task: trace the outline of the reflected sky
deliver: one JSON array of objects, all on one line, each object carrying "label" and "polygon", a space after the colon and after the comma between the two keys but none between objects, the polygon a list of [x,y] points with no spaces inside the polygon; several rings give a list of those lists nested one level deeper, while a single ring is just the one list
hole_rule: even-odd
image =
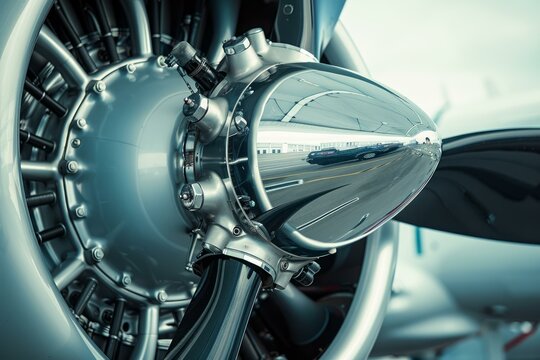
[{"label": "reflected sky", "polygon": [[471,103],[491,97],[540,90],[540,20],[540,2],[535,0],[503,1],[478,0],[445,2],[441,1],[413,0],[404,2],[395,0],[367,1],[352,1],[346,3],[342,16],[342,20],[361,52],[374,78],[402,93],[432,116],[448,101],[454,106]]}]

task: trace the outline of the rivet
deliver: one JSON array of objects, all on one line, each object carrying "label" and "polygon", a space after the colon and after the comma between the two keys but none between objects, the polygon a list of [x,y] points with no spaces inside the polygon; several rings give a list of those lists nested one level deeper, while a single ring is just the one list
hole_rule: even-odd
[{"label": "rivet", "polygon": [[161,303],[166,302],[168,298],[168,294],[163,290],[161,290],[157,292],[156,297],[157,301]]}]

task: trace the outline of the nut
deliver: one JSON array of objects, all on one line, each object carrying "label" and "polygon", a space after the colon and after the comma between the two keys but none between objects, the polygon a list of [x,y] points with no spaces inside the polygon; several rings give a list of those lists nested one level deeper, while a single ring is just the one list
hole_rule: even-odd
[{"label": "nut", "polygon": [[242,52],[249,48],[251,44],[248,38],[244,36],[241,36],[236,38],[234,37],[230,39],[230,40],[223,44],[223,49],[226,55],[234,55]]},{"label": "nut", "polygon": [[241,235],[242,231],[242,230],[239,226],[235,226],[232,231],[232,232],[234,236],[238,236]]},{"label": "nut", "polygon": [[79,166],[77,162],[72,160],[73,161],[68,161],[66,164],[66,170],[68,173],[73,174],[77,173],[79,170]]},{"label": "nut", "polygon": [[100,93],[106,90],[106,83],[100,80],[94,84],[93,88],[96,93]]},{"label": "nut", "polygon": [[243,116],[238,114],[234,116],[234,123],[238,131],[244,131],[247,126],[247,122]]},{"label": "nut", "polygon": [[77,218],[82,218],[86,217],[87,213],[86,208],[82,206],[80,206],[75,209],[75,214]]},{"label": "nut", "polygon": [[202,188],[197,182],[193,184],[185,184],[180,191],[179,196],[182,203],[188,210],[193,211],[199,210],[202,206],[204,201],[204,196]]},{"label": "nut", "polygon": [[105,254],[104,253],[103,249],[100,247],[95,247],[91,250],[91,254],[92,258],[95,262],[99,262],[103,259]]},{"label": "nut", "polygon": [[135,64],[131,63],[128,63],[125,68],[126,68],[126,71],[130,74],[134,73],[136,69],[136,68]]},{"label": "nut", "polygon": [[87,126],[87,122],[86,119],[82,118],[77,118],[75,122],[76,122],[76,126],[81,129],[83,129]]}]

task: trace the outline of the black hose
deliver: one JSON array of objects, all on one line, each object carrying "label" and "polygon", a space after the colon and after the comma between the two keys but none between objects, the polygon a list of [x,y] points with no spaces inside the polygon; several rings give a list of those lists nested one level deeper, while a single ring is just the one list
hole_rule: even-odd
[{"label": "black hose", "polygon": [[111,28],[107,16],[106,10],[102,0],[95,0],[96,5],[97,17],[101,31],[101,39],[108,54],[109,55],[110,63],[115,63],[119,61],[119,56],[117,51],[116,44],[112,35]]},{"label": "black hose", "polygon": [[51,191],[43,193],[29,196],[26,197],[27,206],[30,208],[49,204],[53,204],[56,200],[56,196],[55,192]]},{"label": "black hose", "polygon": [[160,10],[160,4],[158,0],[151,0],[150,7],[150,26],[151,30],[152,42],[153,51],[155,55],[161,55],[161,28],[160,15],[161,17]]},{"label": "black hose", "polygon": [[81,41],[77,32],[70,20],[66,16],[59,2],[55,0],[52,10],[56,15],[62,24],[67,36],[79,58],[82,64],[86,71],[90,73],[94,73],[97,69],[96,65],[90,56],[85,46]]},{"label": "black hose", "polygon": [[116,301],[114,310],[113,317],[110,328],[109,335],[107,342],[105,353],[109,359],[113,359],[116,351],[119,340],[118,336],[120,331],[124,313],[126,300],[121,298]]},{"label": "black hose", "polygon": [[66,232],[66,228],[63,224],[59,224],[51,228],[46,229],[36,233],[36,237],[37,237],[39,243],[42,244],[53,239],[58,238],[65,236]]},{"label": "black hose", "polygon": [[203,272],[197,291],[190,303],[174,337],[165,360],[178,359],[236,359],[255,300],[262,283],[259,274],[248,265],[238,260],[230,258],[215,257],[209,261]]},{"label": "black hose", "polygon": [[55,100],[43,90],[31,82],[27,78],[25,81],[24,88],[28,93],[52,112],[60,118],[64,116],[67,113],[67,109]]},{"label": "black hose", "polygon": [[200,27],[204,9],[204,0],[197,0],[195,8],[193,15],[191,19],[191,27],[188,39],[188,42],[197,48],[199,47]]}]

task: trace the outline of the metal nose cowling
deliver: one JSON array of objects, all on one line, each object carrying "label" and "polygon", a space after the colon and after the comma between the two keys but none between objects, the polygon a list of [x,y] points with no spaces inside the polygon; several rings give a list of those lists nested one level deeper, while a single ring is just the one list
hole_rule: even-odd
[{"label": "metal nose cowling", "polygon": [[328,251],[360,239],[376,229],[402,209],[420,192],[435,170],[441,155],[441,143],[434,124],[421,110],[404,98],[379,84],[343,69],[316,63],[282,64],[269,69],[251,84],[249,91],[237,105],[232,113],[242,115],[247,121],[248,132],[239,133],[233,121],[230,125],[227,144],[229,169],[237,198],[249,197],[256,204],[255,208],[245,212],[246,220],[263,225],[274,243],[284,250],[301,255]]},{"label": "metal nose cowling", "polygon": [[317,257],[335,252],[337,248],[362,239],[392,218],[420,192],[435,171],[441,155],[441,143],[434,124],[425,113],[402,96],[375,82],[348,70],[320,63],[308,53],[296,47],[268,42],[261,29],[254,29],[223,44],[226,56],[217,69],[211,69],[188,43],[178,45],[168,58],[169,64],[196,81],[199,90],[184,100],[184,129],[179,137],[179,202],[202,220],[200,228],[193,230],[201,234],[203,254],[233,257],[254,264],[266,274],[265,285],[283,287],[307,265],[308,280],[318,269],[309,266]]}]

